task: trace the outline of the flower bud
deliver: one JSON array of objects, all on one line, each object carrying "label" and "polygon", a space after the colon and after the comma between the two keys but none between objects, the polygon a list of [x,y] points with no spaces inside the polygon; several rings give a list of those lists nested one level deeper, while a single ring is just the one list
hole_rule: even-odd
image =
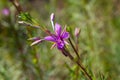
[{"label": "flower bud", "polygon": [[64,26],[66,27],[66,31],[69,32],[71,32],[71,27],[67,26],[68,27]]},{"label": "flower bud", "polygon": [[54,21],[55,17],[54,13],[53,12],[50,16],[50,20],[53,21]]},{"label": "flower bud", "polygon": [[42,42],[41,38],[40,40],[37,40],[33,42],[30,46],[36,45],[37,44],[41,42]]},{"label": "flower bud", "polygon": [[30,38],[27,40],[35,41],[40,40],[40,37],[32,37],[34,38]]},{"label": "flower bud", "polygon": [[81,29],[80,31],[80,28],[75,28],[75,33],[74,33],[76,37],[78,37],[80,33]]},{"label": "flower bud", "polygon": [[55,26],[54,27],[54,22],[55,16],[53,12],[50,16],[50,19],[53,30],[54,30]]}]

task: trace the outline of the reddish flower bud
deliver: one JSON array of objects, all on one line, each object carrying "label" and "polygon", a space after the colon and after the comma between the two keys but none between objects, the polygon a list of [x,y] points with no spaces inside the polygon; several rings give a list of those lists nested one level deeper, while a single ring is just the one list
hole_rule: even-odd
[{"label": "reddish flower bud", "polygon": [[80,28],[75,28],[75,33],[74,33],[76,37],[78,37],[80,33],[81,29],[80,31]]}]

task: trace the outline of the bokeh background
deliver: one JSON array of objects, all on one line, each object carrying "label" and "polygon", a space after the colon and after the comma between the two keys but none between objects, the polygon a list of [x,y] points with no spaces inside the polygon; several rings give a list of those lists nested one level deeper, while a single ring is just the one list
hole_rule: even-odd
[{"label": "bokeh background", "polygon": [[[52,28],[50,22],[50,17],[49,19],[50,14],[54,12],[56,16],[55,21],[59,23],[64,27],[66,25],[70,27],[71,29],[71,35],[74,41],[75,36],[74,35],[75,26],[76,27],[80,27],[81,31],[79,38],[79,51],[82,58],[81,60],[83,64],[86,68],[90,75],[92,76],[93,80],[120,80],[120,0],[19,0],[20,3],[22,7],[26,12],[30,13],[33,18],[42,26],[46,26],[48,29],[52,30]],[[33,28],[18,24],[18,13],[16,9],[10,1],[11,0],[0,0],[0,80],[87,80],[84,76],[80,69],[72,62],[67,58],[64,56],[55,48],[51,50],[50,48],[52,44],[48,42],[44,42],[32,47],[30,46],[31,42],[27,40],[27,39],[31,37],[38,36],[42,37],[46,35],[41,31],[41,30]],[[73,52],[72,49],[71,52]]]}]

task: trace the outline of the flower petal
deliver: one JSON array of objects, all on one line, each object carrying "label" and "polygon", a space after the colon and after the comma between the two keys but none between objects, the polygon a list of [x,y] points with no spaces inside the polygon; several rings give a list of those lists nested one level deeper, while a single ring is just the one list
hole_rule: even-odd
[{"label": "flower petal", "polygon": [[51,47],[50,49],[53,49],[56,45],[56,43],[54,43]]},{"label": "flower petal", "polygon": [[40,37],[33,37],[31,38],[27,39],[33,41],[40,40]]},{"label": "flower petal", "polygon": [[69,33],[65,31],[65,32],[62,33],[61,37],[64,39],[68,39],[69,37]]},{"label": "flower petal", "polygon": [[63,43],[65,42],[57,42],[57,48],[59,49],[63,49],[65,44]]},{"label": "flower petal", "polygon": [[56,42],[55,38],[51,36],[47,36],[43,38],[48,41]]},{"label": "flower petal", "polygon": [[44,40],[37,40],[33,42],[30,46],[32,46],[37,44],[43,41]]},{"label": "flower petal", "polygon": [[60,36],[61,32],[61,25],[57,23],[55,25],[55,31],[56,35]]},{"label": "flower petal", "polygon": [[70,44],[66,41],[63,42],[67,45],[68,45]]}]

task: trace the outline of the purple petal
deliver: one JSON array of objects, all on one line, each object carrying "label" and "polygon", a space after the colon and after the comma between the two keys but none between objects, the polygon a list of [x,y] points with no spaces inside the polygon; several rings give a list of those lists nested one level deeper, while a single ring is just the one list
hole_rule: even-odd
[{"label": "purple petal", "polygon": [[61,36],[63,39],[68,39],[69,37],[69,33],[67,32],[63,32]]},{"label": "purple petal", "polygon": [[46,36],[44,39],[48,41],[56,42],[55,38],[51,36]]},{"label": "purple petal", "polygon": [[57,42],[57,48],[59,49],[63,49],[65,44],[63,43],[65,42]]},{"label": "purple petal", "polygon": [[61,25],[57,23],[55,25],[55,31],[56,35],[60,36],[61,32]]}]

